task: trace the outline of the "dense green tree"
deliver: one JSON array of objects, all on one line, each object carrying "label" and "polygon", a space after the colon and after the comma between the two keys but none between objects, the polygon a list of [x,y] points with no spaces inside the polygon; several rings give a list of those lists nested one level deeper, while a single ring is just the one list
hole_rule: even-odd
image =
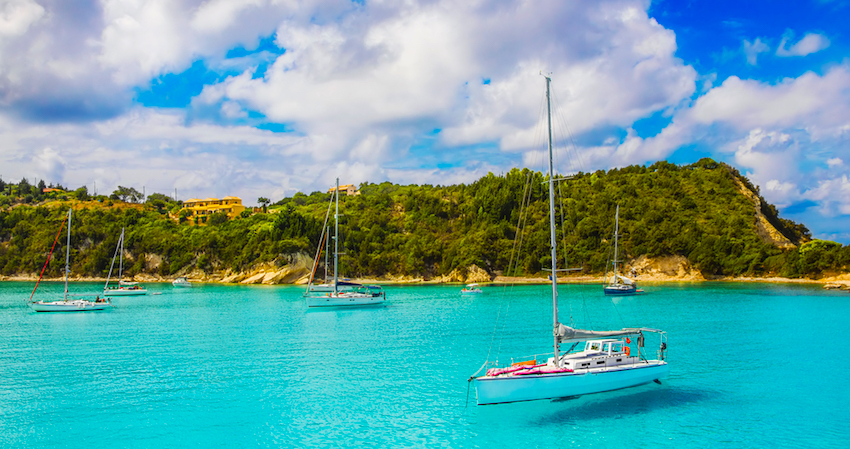
[{"label": "dense green tree", "polygon": [[263,197],[259,197],[257,201],[262,207],[263,208],[263,212],[266,213],[268,204],[270,204],[271,201],[267,198]]},{"label": "dense green tree", "polygon": [[228,217],[226,213],[220,212],[215,212],[209,216],[208,221],[209,225],[220,225],[228,221]]},{"label": "dense green tree", "polygon": [[86,186],[82,186],[74,191],[74,194],[77,200],[82,201],[88,201],[90,198],[87,187]]},{"label": "dense green tree", "polygon": [[139,203],[143,198],[142,193],[131,187],[125,187],[119,185],[117,189],[110,196],[110,198],[115,199],[126,202]]}]

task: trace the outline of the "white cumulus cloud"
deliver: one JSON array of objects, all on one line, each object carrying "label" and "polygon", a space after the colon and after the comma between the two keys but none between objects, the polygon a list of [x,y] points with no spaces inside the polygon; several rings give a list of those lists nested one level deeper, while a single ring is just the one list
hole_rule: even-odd
[{"label": "white cumulus cloud", "polygon": [[44,8],[33,0],[4,0],[0,2],[0,36],[17,36],[23,34],[30,26],[44,15]]},{"label": "white cumulus cloud", "polygon": [[745,56],[749,65],[756,65],[758,56],[761,53],[770,52],[770,47],[764,42],[762,42],[760,38],[756,38],[754,42],[751,42],[747,40],[744,40],[742,45]]},{"label": "white cumulus cloud", "polygon": [[830,44],[830,40],[825,35],[814,33],[807,33],[801,40],[794,44],[789,48],[785,48],[792,36],[789,32],[783,38],[775,54],[782,57],[799,56],[805,56],[828,48]]}]

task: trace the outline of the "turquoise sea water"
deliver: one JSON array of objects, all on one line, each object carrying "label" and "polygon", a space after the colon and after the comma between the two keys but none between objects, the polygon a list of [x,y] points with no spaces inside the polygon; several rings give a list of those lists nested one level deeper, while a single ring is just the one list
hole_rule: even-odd
[{"label": "turquoise sea water", "polygon": [[[503,360],[551,350],[551,301],[548,286],[484,287],[486,294],[472,298],[459,296],[460,286],[387,287],[387,306],[345,310],[306,310],[300,288],[204,285],[190,290],[173,289],[169,284],[148,284],[149,291],[163,294],[114,299],[115,308],[105,312],[37,314],[25,306],[33,283],[0,282],[0,448],[323,447],[847,447],[850,442],[850,358],[845,332],[850,328],[850,294],[797,285],[708,283],[646,286],[646,295],[611,299],[603,297],[599,285],[562,285],[561,321],[598,329],[640,325],[668,331],[671,375],[660,384],[568,399],[489,406],[475,406],[474,390],[467,390],[467,379],[487,358]],[[62,289],[59,283],[40,286],[41,299]],[[97,291],[99,284],[72,284],[72,292]]]}]

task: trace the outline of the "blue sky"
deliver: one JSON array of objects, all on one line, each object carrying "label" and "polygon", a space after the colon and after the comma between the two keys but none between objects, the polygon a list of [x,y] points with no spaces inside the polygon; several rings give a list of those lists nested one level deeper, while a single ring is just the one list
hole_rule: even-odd
[{"label": "blue sky", "polygon": [[489,172],[502,173],[517,165],[543,170],[541,133],[542,71],[552,73],[558,133],[573,137],[558,155],[558,171],[595,170],[666,160],[685,165],[706,156],[729,163],[748,176],[784,217],[807,224],[815,236],[850,244],[850,63],[846,19],[850,10],[847,0],[745,1],[604,0],[592,2],[554,0],[453,2],[445,0],[394,2],[231,0],[5,0],[0,11],[0,177],[15,181],[24,176],[109,192],[120,184],[168,194],[176,189],[180,198],[237,195],[252,203],[259,195],[276,199],[302,191],[325,190],[338,175],[343,183],[379,182],[447,184],[472,181]]}]

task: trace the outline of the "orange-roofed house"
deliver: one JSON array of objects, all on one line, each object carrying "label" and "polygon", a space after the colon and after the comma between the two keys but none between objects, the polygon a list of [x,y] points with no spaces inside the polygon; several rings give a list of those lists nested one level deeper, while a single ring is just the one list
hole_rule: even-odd
[{"label": "orange-roofed house", "polygon": [[[354,184],[350,184],[346,185],[339,185],[340,192],[344,192],[347,196],[351,196],[360,195],[360,192]],[[336,189],[336,187],[331,187],[328,191],[328,193],[333,193]]]},{"label": "orange-roofed house", "polygon": [[245,209],[240,198],[232,196],[228,196],[221,199],[214,198],[200,199],[190,199],[183,202],[182,208],[190,211],[192,216],[198,216],[209,215],[213,213],[220,212],[226,213],[230,219],[237,216]]}]

